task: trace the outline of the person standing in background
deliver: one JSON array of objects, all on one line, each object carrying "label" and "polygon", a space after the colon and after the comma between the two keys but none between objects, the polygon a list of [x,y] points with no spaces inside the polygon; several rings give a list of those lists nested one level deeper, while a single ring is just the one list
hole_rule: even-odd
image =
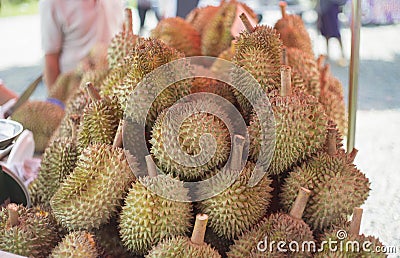
[{"label": "person standing in background", "polygon": [[338,16],[341,7],[346,4],[347,0],[319,0],[317,5],[317,9],[318,17],[317,25],[319,32],[326,38],[327,55],[329,59],[329,39],[334,38],[338,40],[340,47],[341,53],[341,57],[338,61],[338,65],[344,66],[346,65],[346,61],[340,32]]},{"label": "person standing in background", "polygon": [[42,48],[44,52],[44,80],[46,85],[49,90],[55,82],[60,74],[66,73],[72,71],[76,68],[80,61],[84,59],[95,46],[99,45],[108,46],[113,36],[121,30],[123,19],[123,3],[119,0],[75,0],[71,1],[63,0],[40,0],[39,7],[41,30],[41,38]]}]

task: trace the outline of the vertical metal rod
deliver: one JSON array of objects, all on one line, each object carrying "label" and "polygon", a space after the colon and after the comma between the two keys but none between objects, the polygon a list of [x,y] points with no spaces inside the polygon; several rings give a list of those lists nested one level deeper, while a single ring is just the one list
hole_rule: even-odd
[{"label": "vertical metal rod", "polygon": [[361,0],[352,0],[352,6],[351,29],[351,55],[350,59],[349,82],[349,92],[348,111],[349,115],[348,122],[347,150],[347,152],[351,152],[355,145],[356,118],[357,107],[358,89],[359,63],[360,36],[361,18]]}]

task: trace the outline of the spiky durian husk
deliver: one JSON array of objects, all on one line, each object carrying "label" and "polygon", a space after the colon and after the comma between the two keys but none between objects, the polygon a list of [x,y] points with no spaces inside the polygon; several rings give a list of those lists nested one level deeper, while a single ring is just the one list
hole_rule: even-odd
[{"label": "spiky durian husk", "polygon": [[226,258],[227,256],[226,254],[229,250],[230,246],[234,243],[233,240],[231,240],[218,236],[214,231],[213,233],[212,229],[207,227],[206,233],[205,234],[204,241],[207,243],[216,250],[218,251],[221,256],[221,257]]},{"label": "spiky durian husk", "polygon": [[252,229],[246,232],[235,241],[234,245],[231,246],[230,250],[227,254],[229,258],[256,257],[311,257],[311,253],[307,252],[297,252],[283,253],[276,250],[276,244],[270,253],[269,247],[265,252],[257,250],[258,242],[267,240],[268,242],[275,241],[275,243],[279,241],[283,241],[287,243],[294,241],[300,244],[306,241],[314,241],[313,233],[308,225],[302,220],[294,218],[287,214],[281,213],[275,213],[266,217],[256,226]]},{"label": "spiky durian husk", "polygon": [[58,222],[63,226],[70,230],[88,230],[97,228],[102,224],[106,223],[116,213],[117,209],[135,177],[125,157],[124,151],[119,148],[114,148],[108,145],[102,144],[94,144],[87,147],[79,157],[74,170],[61,184],[60,187],[53,196],[50,202],[54,214]]},{"label": "spiky durian husk", "polygon": [[280,34],[280,38],[285,46],[299,49],[311,55],[314,55],[313,51],[312,44],[309,34],[306,29],[304,25],[303,21],[301,17],[297,15],[287,15],[277,21],[274,27]]},{"label": "spiky durian husk", "polygon": [[89,145],[89,144],[98,143],[112,144],[120,121],[122,119],[123,113],[119,106],[116,98],[110,98],[112,99],[106,97],[100,100],[93,101],[84,109],[79,128],[77,136],[78,144],[78,148],[80,151]]},{"label": "spiky durian husk", "polygon": [[199,32],[189,23],[183,19],[179,17],[172,17],[170,18],[162,19],[157,25],[151,32],[151,36],[159,39],[165,43],[169,46],[174,48],[182,52],[187,56],[197,56],[201,55],[201,40]]},{"label": "spiky durian husk", "polygon": [[297,73],[303,80],[305,85],[305,89],[307,93],[314,96],[318,98],[320,95],[320,74],[316,60],[315,61],[314,56],[299,49],[295,48],[286,48],[286,54],[288,61],[288,65],[291,65],[292,71]]},{"label": "spiky durian husk", "polygon": [[23,125],[25,129],[32,131],[35,143],[35,151],[39,152],[43,152],[47,146],[51,137],[58,127],[61,121],[64,116],[64,110],[59,106],[49,102],[43,101],[32,101],[24,104],[12,114],[12,119],[19,122]]},{"label": "spiky durian husk", "polygon": [[315,97],[298,92],[294,92],[292,95],[284,97],[280,96],[276,96],[270,99],[271,105],[275,120],[275,125],[268,124],[262,125],[267,130],[274,126],[275,128],[275,150],[270,164],[268,164],[267,156],[260,155],[260,128],[259,121],[253,113],[249,128],[250,142],[250,158],[257,162],[257,157],[262,166],[268,166],[268,174],[280,174],[290,169],[295,164],[303,161],[315,153],[324,146],[326,138],[326,131],[328,124],[328,120],[325,114],[322,106]]},{"label": "spiky durian husk", "polygon": [[96,243],[92,234],[84,231],[76,231],[70,233],[64,237],[62,241],[53,249],[50,255],[51,258],[65,258],[69,257],[80,258],[95,258],[99,257],[99,253],[96,247]]},{"label": "spiky durian husk", "polygon": [[221,189],[223,185],[227,184],[239,171],[223,170],[216,174],[217,183],[208,185],[206,189],[200,189],[201,192],[212,192],[219,188],[224,191],[208,199],[198,202],[198,208],[203,213],[209,215],[209,227],[221,237],[228,239],[233,239],[252,227],[262,219],[266,213],[272,197],[271,193],[272,189],[270,186],[271,180],[265,175],[258,184],[252,187],[248,185],[250,177],[253,173],[255,166],[252,162],[248,162],[243,170],[234,183],[225,189]]},{"label": "spiky durian husk", "polygon": [[[299,187],[305,187],[311,190],[310,200],[305,209],[303,217],[313,230],[323,230],[344,220],[352,213],[354,207],[359,207],[364,203],[369,194],[369,181],[362,172],[357,169],[353,163],[352,158],[340,147],[335,155],[329,155],[324,149],[308,160],[299,166],[295,167],[286,179],[282,188],[281,199],[281,203],[286,210],[293,205]],[[339,139],[337,139],[339,147]]]},{"label": "spiky durian husk", "polygon": [[66,103],[67,101],[79,87],[80,82],[81,80],[81,76],[78,72],[72,71],[72,72],[61,74],[58,77],[56,81],[52,86],[49,92],[48,97],[50,98],[54,98],[61,101],[61,102]]},{"label": "spiky durian husk", "polygon": [[82,76],[82,78],[80,84],[80,88],[83,89],[85,88],[86,83],[90,82],[96,87],[97,85],[101,85],[102,81],[108,76],[109,70],[92,70],[85,72]]},{"label": "spiky durian husk", "polygon": [[102,97],[111,96],[113,95],[113,89],[114,87],[118,87],[122,83],[130,68],[133,60],[129,58],[127,56],[121,60],[118,64],[114,65],[112,69],[110,70],[108,74],[101,83],[100,86],[100,94]]},{"label": "spiky durian husk", "polygon": [[219,8],[218,6],[209,6],[211,5],[200,8],[196,8],[191,11],[186,17],[185,20],[188,22],[202,35],[204,31],[204,29],[207,25],[213,18],[216,14]]},{"label": "spiky durian husk", "polygon": [[[225,65],[228,63],[217,59],[214,62],[210,69],[211,69],[212,72],[217,73],[229,73],[230,71],[230,66]],[[231,47],[228,48],[221,52],[218,56],[219,59],[222,59],[231,62],[234,56],[235,52],[234,46],[232,44]],[[235,43],[230,43],[233,44]]]},{"label": "spiky durian husk", "polygon": [[[183,182],[174,180],[169,175],[159,175],[153,178],[147,176],[139,179],[139,182],[133,183],[126,198],[120,217],[120,234],[122,241],[127,248],[135,253],[144,254],[160,241],[174,236],[183,235],[189,230],[191,217],[191,204],[188,202],[182,202],[174,201],[173,197],[182,200],[189,200],[188,189],[183,187]],[[162,197],[155,192],[162,191],[172,199]]]},{"label": "spiky durian husk", "polygon": [[125,57],[133,50],[138,41],[139,37],[129,30],[129,28],[125,28],[119,33],[114,36],[111,41],[107,51],[107,56],[108,64],[110,69],[114,69],[118,64],[122,62]]},{"label": "spiky durian husk", "polygon": [[0,250],[24,256],[35,257],[47,257],[51,250],[57,243],[59,239],[58,233],[55,229],[54,221],[50,214],[38,207],[28,208],[19,205],[18,210],[19,219],[18,217],[19,224],[12,227],[8,224],[8,210],[4,208],[0,208]]},{"label": "spiky durian husk", "polygon": [[218,252],[209,245],[208,244],[198,245],[191,243],[190,239],[182,236],[178,236],[170,239],[167,239],[161,242],[150,251],[148,255],[144,256],[147,258],[164,258],[187,257],[210,258],[219,258],[221,257]]},{"label": "spiky durian husk", "polygon": [[51,198],[58,188],[60,184],[72,171],[74,169],[77,158],[77,149],[74,140],[67,138],[61,138],[52,142],[46,149],[43,155],[38,176],[29,186],[29,190],[31,198],[33,204],[43,204],[49,207]]},{"label": "spiky durian husk", "polygon": [[[185,119],[180,126],[178,136],[172,129],[179,121],[174,121],[183,114],[197,105],[193,103],[185,103],[175,110],[172,111],[171,116],[175,119],[165,119],[167,110],[160,114],[152,130],[152,137],[150,141],[151,145],[151,153],[154,155],[155,161],[162,170],[173,175],[178,177],[182,180],[196,180],[204,178],[210,175],[211,170],[216,167],[223,164],[228,160],[230,149],[230,137],[228,129],[219,118],[211,114],[205,113],[194,113]],[[214,154],[208,162],[204,164],[193,164],[193,166],[186,166],[176,161],[183,158],[178,151],[182,151],[191,156],[198,155],[203,151],[200,145],[200,138],[205,134],[211,134],[217,144],[216,149]],[[171,138],[180,145],[176,146],[173,141],[169,142]]]},{"label": "spiky durian husk", "polygon": [[203,92],[212,93],[220,96],[227,100],[233,104],[236,104],[236,99],[234,95],[232,87],[225,83],[214,79],[203,77],[197,77],[192,81],[192,85],[190,90],[190,94]]}]

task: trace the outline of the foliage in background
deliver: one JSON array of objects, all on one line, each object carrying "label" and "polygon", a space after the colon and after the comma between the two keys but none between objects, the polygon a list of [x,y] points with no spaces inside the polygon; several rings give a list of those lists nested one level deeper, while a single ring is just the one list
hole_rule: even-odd
[{"label": "foliage in background", "polygon": [[0,17],[8,17],[13,16],[26,15],[37,14],[38,12],[38,0],[0,0]]}]

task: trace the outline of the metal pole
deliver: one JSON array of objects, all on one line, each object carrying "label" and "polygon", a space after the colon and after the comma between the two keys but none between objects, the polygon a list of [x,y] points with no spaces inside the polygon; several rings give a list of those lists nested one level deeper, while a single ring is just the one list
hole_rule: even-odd
[{"label": "metal pole", "polygon": [[350,60],[349,81],[350,85],[349,86],[348,113],[349,111],[348,125],[347,148],[348,153],[352,151],[355,145],[356,118],[357,107],[358,87],[359,63],[360,34],[361,20],[361,0],[352,0],[352,6],[351,29],[351,55]]}]

